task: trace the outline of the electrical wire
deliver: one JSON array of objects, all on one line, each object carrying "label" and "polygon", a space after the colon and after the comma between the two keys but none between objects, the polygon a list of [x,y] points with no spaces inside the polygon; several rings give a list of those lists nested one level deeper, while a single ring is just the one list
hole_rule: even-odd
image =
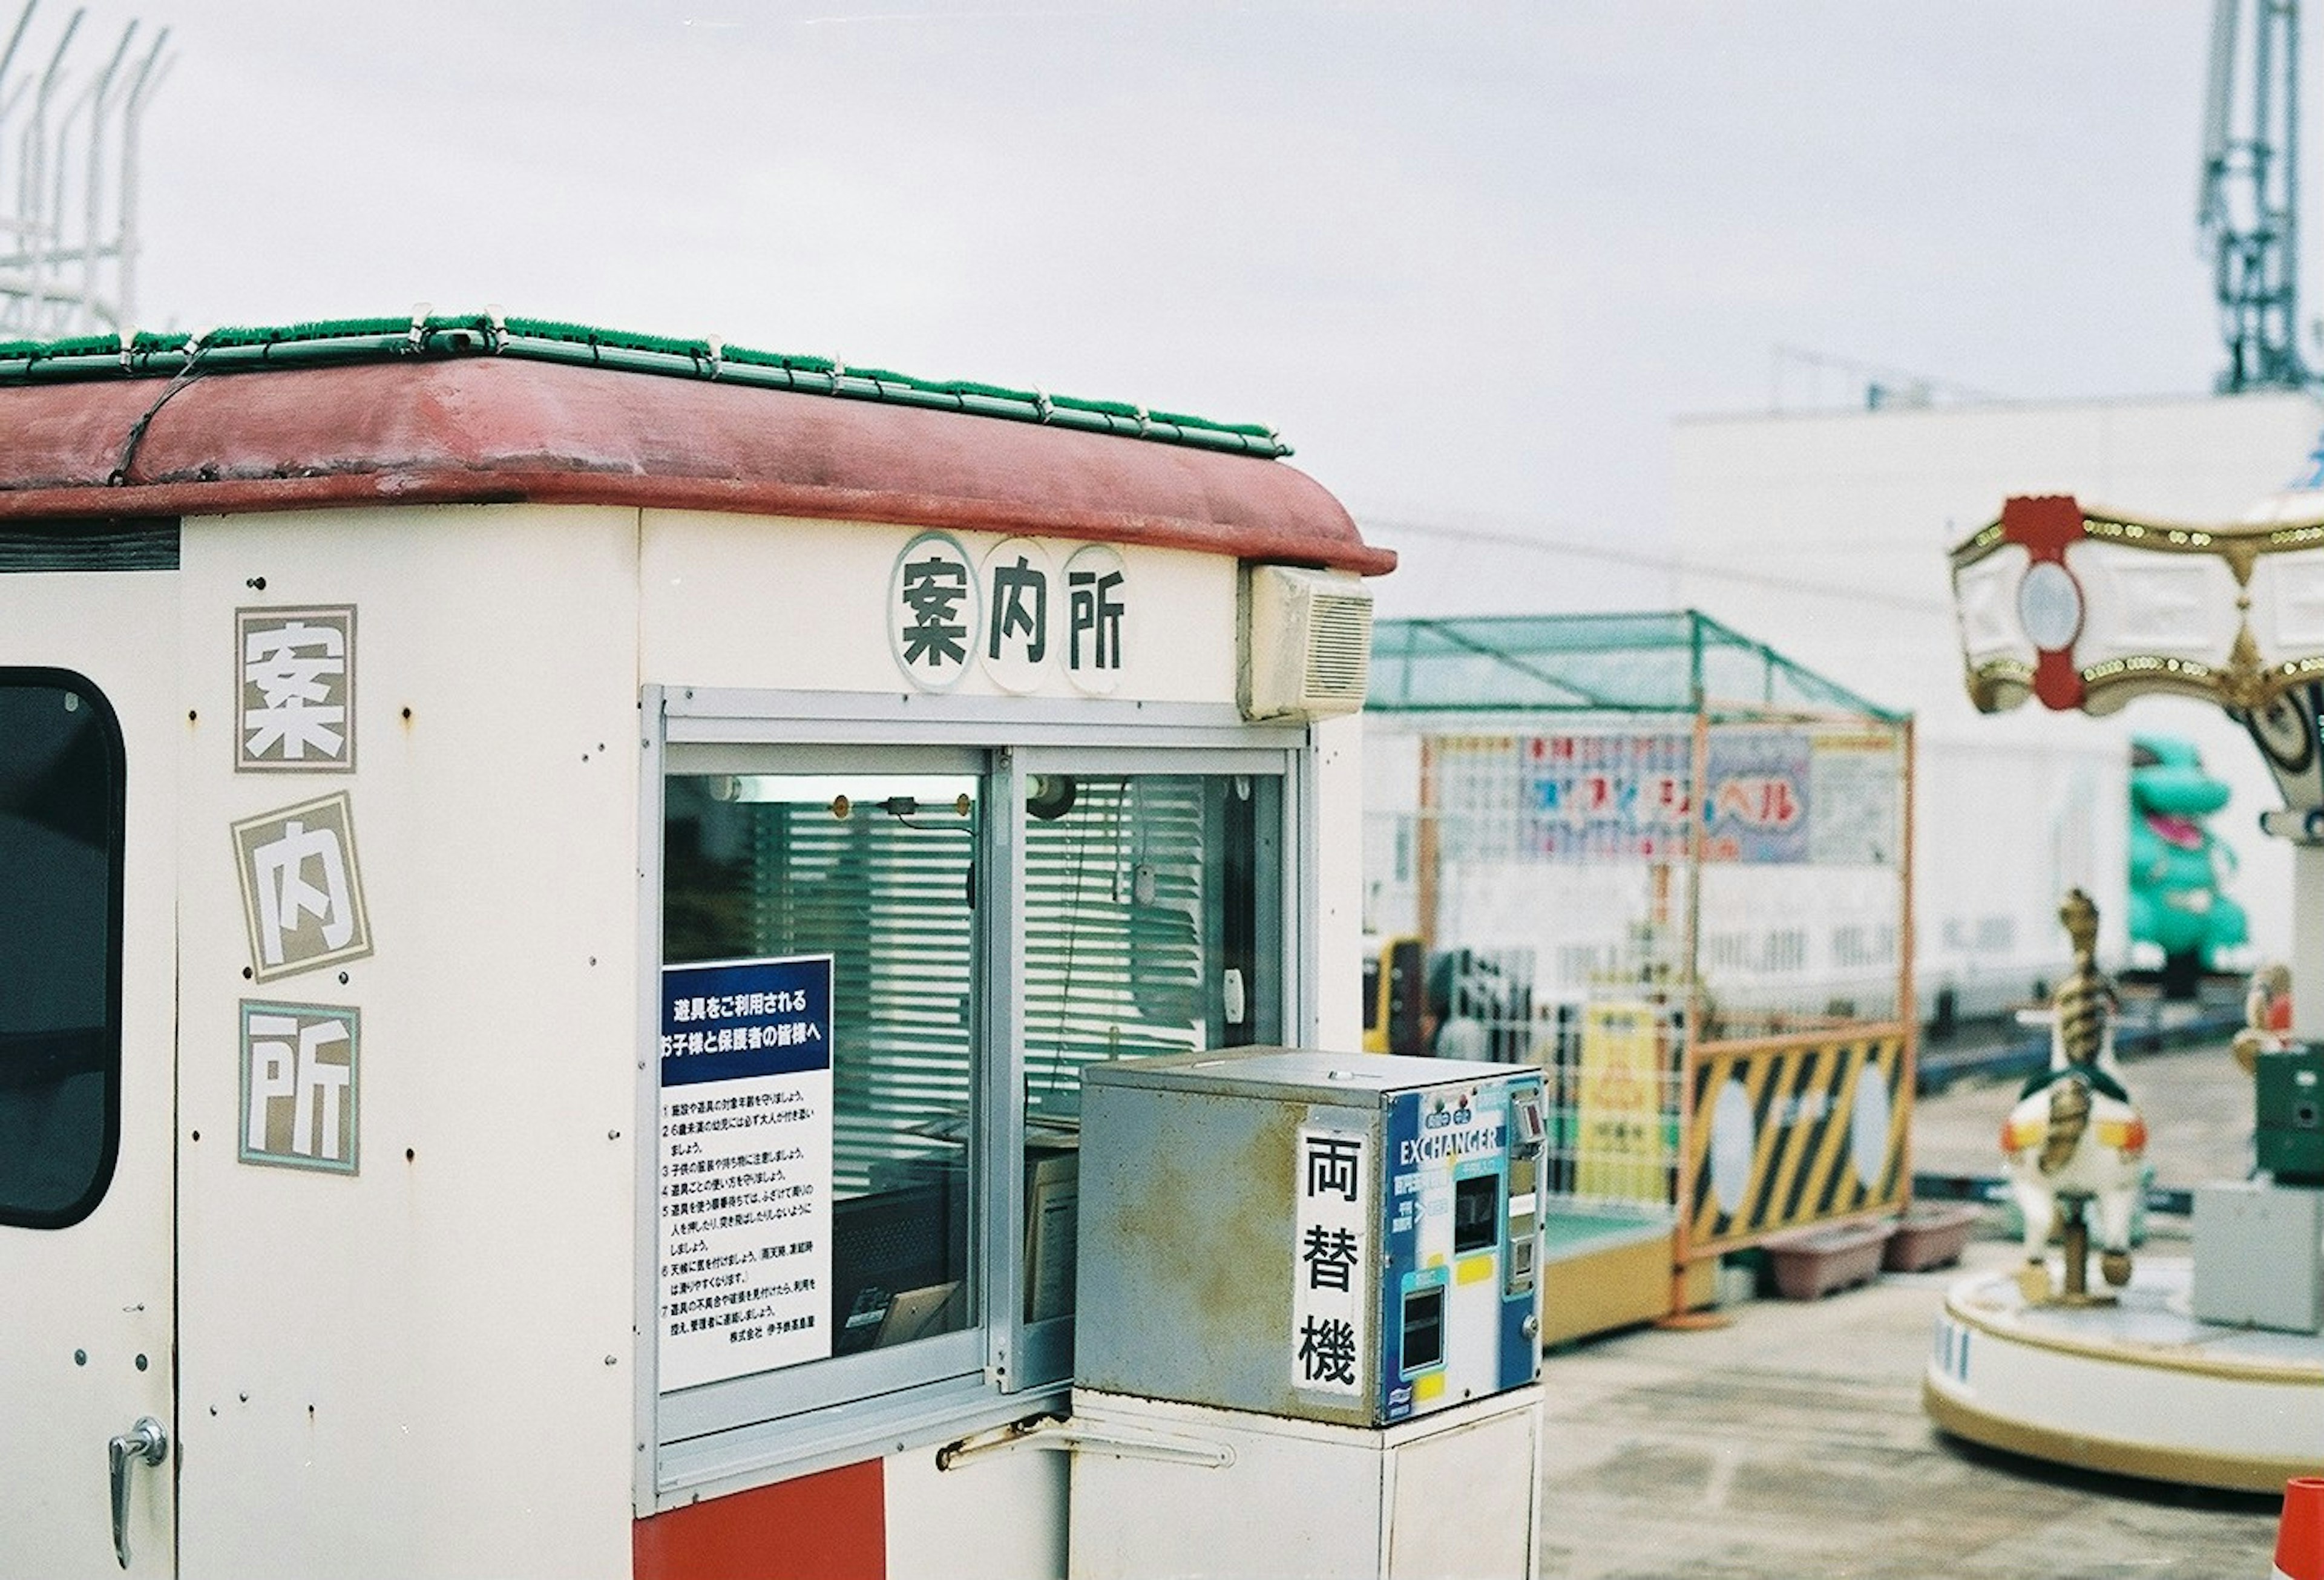
[{"label": "electrical wire", "polygon": [[1718,565],[1668,554],[1658,554],[1562,537],[1368,517],[1363,523],[1368,538],[1392,538],[1398,536],[1422,537],[1472,545],[1515,549],[1559,557],[1591,559],[1789,592],[1809,594],[1923,613],[1949,613],[1950,605],[1938,597],[1918,598],[1862,587],[1815,582],[1780,574]]}]

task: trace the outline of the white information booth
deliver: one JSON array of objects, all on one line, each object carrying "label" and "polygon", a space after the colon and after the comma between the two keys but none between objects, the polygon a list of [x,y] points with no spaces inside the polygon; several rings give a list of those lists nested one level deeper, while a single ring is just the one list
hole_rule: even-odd
[{"label": "white information booth", "polygon": [[14,1293],[0,1374],[10,1564],[41,1575],[1041,1575],[1065,1566],[1066,1456],[946,1449],[1067,1407],[1081,1070],[1097,1061],[1249,1043],[1357,1044],[1357,734],[1370,609],[1360,578],[1393,565],[1264,430],[493,316],[0,348],[0,1279]]}]

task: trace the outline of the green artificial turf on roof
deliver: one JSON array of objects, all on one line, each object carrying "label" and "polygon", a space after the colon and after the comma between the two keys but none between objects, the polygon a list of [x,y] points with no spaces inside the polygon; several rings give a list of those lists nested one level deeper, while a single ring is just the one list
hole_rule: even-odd
[{"label": "green artificial turf on roof", "polygon": [[824,357],[770,353],[716,343],[617,331],[558,321],[477,314],[338,319],[267,326],[226,326],[194,335],[85,335],[49,342],[0,342],[0,385],[116,378],[195,376],[268,367],[425,357],[495,354],[923,407],[1268,457],[1291,454],[1272,429],[1256,424],[1225,424],[1180,413],[1150,411],[1133,404],[1073,398],[962,381],[928,381],[883,369],[850,367]]}]

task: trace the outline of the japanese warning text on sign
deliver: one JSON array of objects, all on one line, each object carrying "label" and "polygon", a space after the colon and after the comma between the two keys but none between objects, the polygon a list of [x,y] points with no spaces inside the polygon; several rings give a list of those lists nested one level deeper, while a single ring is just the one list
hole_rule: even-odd
[{"label": "japanese warning text on sign", "polygon": [[833,1348],[829,1308],[832,1152],[832,961],[829,955],[668,967],[661,976],[659,1307],[659,1387],[669,1392],[827,1356]]},{"label": "japanese warning text on sign", "polygon": [[1295,1388],[1304,1392],[1355,1395],[1359,1393],[1367,1316],[1365,1271],[1370,1260],[1371,1190],[1366,1134],[1304,1125],[1296,1134],[1292,1378]]},{"label": "japanese warning text on sign", "polygon": [[1898,814],[1903,776],[1898,743],[1885,734],[1868,732],[1852,735],[1826,734],[1814,738],[1810,769],[1810,797],[1816,813],[1810,834],[1810,859],[1820,865],[1894,866],[1901,839]]}]

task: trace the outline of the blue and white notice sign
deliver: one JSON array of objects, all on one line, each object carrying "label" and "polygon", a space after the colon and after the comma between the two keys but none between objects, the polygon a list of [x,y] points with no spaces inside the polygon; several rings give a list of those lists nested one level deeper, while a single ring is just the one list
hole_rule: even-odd
[{"label": "blue and white notice sign", "polygon": [[832,958],[826,955],[665,967],[661,991],[658,1386],[667,1392],[824,1357],[830,1354],[832,1134]]}]

